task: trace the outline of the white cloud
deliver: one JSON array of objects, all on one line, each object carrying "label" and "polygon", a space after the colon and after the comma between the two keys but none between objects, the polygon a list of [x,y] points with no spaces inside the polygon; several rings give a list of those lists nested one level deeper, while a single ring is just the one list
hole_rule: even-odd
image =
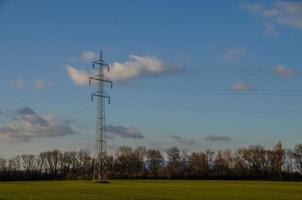
[{"label": "white cloud", "polygon": [[11,84],[14,88],[19,89],[24,88],[26,84],[25,81],[24,81],[20,79],[19,80],[15,80],[11,82]]},{"label": "white cloud", "polygon": [[181,69],[178,67],[170,67],[166,64],[159,60],[157,57],[153,56],[143,56],[129,55],[129,60],[123,63],[116,62],[111,65],[111,68],[109,73],[107,73],[108,78],[119,81],[120,80],[127,80],[140,77],[149,76],[155,76],[157,75],[171,73],[179,71]]},{"label": "white cloud", "polygon": [[53,83],[49,82],[45,82],[41,80],[37,80],[34,84],[34,88],[38,90],[45,89],[50,87],[53,86]]},{"label": "white cloud", "polygon": [[69,65],[66,65],[65,67],[70,77],[73,81],[76,84],[80,86],[88,85],[89,81],[88,77],[91,75],[87,72],[83,70],[78,70],[73,67]]},{"label": "white cloud", "polygon": [[276,66],[275,71],[274,69],[275,74],[280,76],[287,77],[291,77],[297,74],[296,73],[294,70],[288,68],[281,65],[277,65],[279,66]]},{"label": "white cloud", "polygon": [[84,61],[90,61],[88,62],[95,60],[96,60],[97,56],[98,55],[94,52],[90,51],[85,51],[87,52],[83,52],[81,55],[81,59]]},{"label": "white cloud", "polygon": [[53,137],[76,133],[67,123],[63,121],[58,119],[52,115],[39,115],[35,113],[32,109],[28,107],[24,107],[16,111],[16,117],[10,122],[6,125],[0,127],[0,141],[11,142],[26,142],[30,141],[34,138],[47,137]]},{"label": "white cloud", "polygon": [[294,28],[302,30],[302,2],[284,2],[278,1],[273,3],[273,4],[270,8],[266,8],[260,4],[244,4],[242,7],[247,10],[254,13],[258,13],[261,16],[270,19],[279,24],[285,25]]},{"label": "white cloud", "polygon": [[[176,66],[170,66],[164,63],[155,56],[142,56],[130,55],[128,61],[122,63],[118,62],[114,62],[110,67],[110,72],[105,71],[105,76],[111,80],[116,81],[121,81],[130,80],[143,77],[147,77],[160,75],[167,74],[175,73],[183,70],[183,68]],[[78,70],[70,65],[66,65],[66,68],[71,79],[78,85],[82,86],[87,85],[89,81],[88,77],[94,74],[82,70]]]},{"label": "white cloud", "polygon": [[245,54],[246,50],[242,48],[230,48],[232,49],[228,49],[225,53],[224,57],[226,61],[231,62],[233,62],[237,60]]},{"label": "white cloud", "polygon": [[256,88],[255,86],[245,83],[237,83],[233,85],[232,88],[233,91],[237,91],[239,92],[244,91],[248,91],[255,90]]},{"label": "white cloud", "polygon": [[269,17],[281,24],[289,26],[293,28],[302,29],[302,2],[275,2],[272,8],[271,8],[267,10],[263,13],[264,16]]}]

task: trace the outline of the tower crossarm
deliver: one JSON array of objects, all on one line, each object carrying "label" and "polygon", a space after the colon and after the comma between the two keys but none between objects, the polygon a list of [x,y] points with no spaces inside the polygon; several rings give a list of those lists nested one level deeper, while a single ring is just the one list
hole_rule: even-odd
[{"label": "tower crossarm", "polygon": [[95,75],[97,76],[89,77],[89,84],[91,84],[91,80],[100,81],[106,82],[109,83],[111,88],[113,87],[113,82],[109,80],[106,78],[100,78],[99,79],[100,75]]},{"label": "tower crossarm", "polygon": [[110,104],[111,100],[110,96],[106,95],[107,94],[103,95],[94,93],[92,94],[91,95],[91,99],[93,102],[93,97],[97,97],[106,98],[108,99],[108,104]]}]

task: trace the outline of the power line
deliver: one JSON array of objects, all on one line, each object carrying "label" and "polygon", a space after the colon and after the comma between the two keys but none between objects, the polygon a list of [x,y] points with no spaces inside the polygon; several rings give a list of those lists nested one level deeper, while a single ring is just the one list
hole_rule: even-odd
[{"label": "power line", "polygon": [[153,105],[149,104],[141,105],[133,104],[121,103],[117,103],[114,105],[126,108],[127,106],[130,107],[135,107],[140,106],[145,108],[154,109],[164,109],[168,110],[172,112],[173,111],[187,110],[195,112],[212,112],[222,113],[243,114],[259,114],[278,115],[302,115],[302,110],[283,110],[263,109],[244,109],[224,108],[213,108],[215,109],[204,108],[196,106],[183,106],[163,105]]},{"label": "power line", "polygon": [[[38,99],[44,104],[40,104],[38,105],[45,106],[49,106],[52,108],[59,108],[61,112],[63,110],[69,110],[65,108],[71,107],[72,109],[72,105],[65,104],[64,106],[58,106],[58,104],[52,101],[49,101],[49,99],[51,99],[51,95],[50,98],[48,96],[43,96]],[[286,111],[272,110],[269,111],[265,110],[256,110],[257,111],[253,110],[251,111],[249,110],[240,110],[240,112],[253,113],[268,114],[275,113],[290,114],[294,112],[290,111],[288,113],[286,109]],[[74,95],[76,96],[72,96],[69,101],[72,102],[79,103],[83,103],[85,102],[84,95]],[[9,103],[5,105],[13,105],[13,104],[17,105],[16,102],[9,101]],[[239,111],[232,110],[234,111],[226,111],[235,113]],[[149,104],[145,106],[153,106],[157,107],[157,105],[149,105]],[[221,110],[218,112],[226,112],[225,110],[221,111]],[[173,109],[177,109],[177,107],[173,107]],[[171,105],[164,106],[166,105],[162,105],[165,107],[169,106]],[[29,96],[31,95],[27,95],[25,96]],[[48,102],[46,101],[44,100],[48,100]],[[80,105],[83,106],[83,104]],[[217,112],[219,111],[214,111]],[[293,91],[295,91],[294,89]],[[87,105],[89,105],[88,103]],[[48,103],[45,103],[46,102]]]},{"label": "power line", "polygon": [[[232,91],[231,89],[222,89],[188,88],[173,88],[175,87],[169,88],[147,87],[143,88],[131,87],[127,86],[127,92],[125,93],[132,92],[138,92],[148,89],[148,92],[159,93],[175,93],[198,94],[221,95],[225,95],[230,96],[228,95],[241,96],[286,96],[284,97],[298,96],[296,97],[302,96],[302,90],[298,89],[259,89],[251,91],[242,91],[240,92],[236,91]],[[38,91],[31,90],[30,92],[24,92],[21,94],[13,92],[10,94],[3,95],[1,92],[1,102],[6,104],[4,105],[9,105],[14,104],[14,101],[22,102],[26,99],[31,100],[29,99],[35,98],[43,102],[53,100],[51,99],[57,100],[57,97],[54,95],[47,95],[43,94]],[[67,93],[76,89],[63,87],[60,87],[60,91],[54,93],[58,94]],[[83,95],[78,95],[72,96],[68,96],[68,100],[80,97]],[[120,90],[119,93],[126,91]],[[19,100],[21,95],[23,99]],[[41,96],[38,95],[41,94]]]}]

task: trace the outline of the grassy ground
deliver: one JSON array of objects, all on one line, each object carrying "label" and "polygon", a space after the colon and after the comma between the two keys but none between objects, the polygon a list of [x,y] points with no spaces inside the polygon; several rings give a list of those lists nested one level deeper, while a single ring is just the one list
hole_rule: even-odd
[{"label": "grassy ground", "polygon": [[95,184],[89,181],[52,181],[30,182],[14,182],[0,183],[0,200],[16,200],[27,199],[42,200],[77,200],[81,199],[90,200],[98,199],[107,200],[182,200],[196,200],[200,199],[205,200],[279,200],[302,200],[302,183],[284,182],[261,182],[239,181],[166,181],[156,180],[152,181],[116,180],[109,184]]}]

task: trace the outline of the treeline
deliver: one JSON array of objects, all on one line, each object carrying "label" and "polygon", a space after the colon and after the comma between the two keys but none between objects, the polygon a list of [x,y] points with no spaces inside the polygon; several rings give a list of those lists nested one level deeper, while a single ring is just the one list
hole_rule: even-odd
[{"label": "treeline", "polygon": [[[211,150],[188,153],[182,151],[177,147],[172,147],[165,152],[165,157],[158,149],[150,149],[140,146],[134,149],[127,146],[120,147],[118,151],[113,155],[107,157],[109,176],[112,178],[135,179],[133,178],[164,179],[245,179],[290,180],[302,180],[302,144],[298,144],[292,149],[284,149],[281,143],[277,143],[271,150],[258,145],[238,149],[234,151],[228,150],[219,151],[215,152]],[[33,180],[68,179],[92,179],[94,162],[94,158],[86,151],[73,151],[63,152],[56,150],[43,152],[37,155],[24,154],[8,159],[0,158],[0,181]]]}]

